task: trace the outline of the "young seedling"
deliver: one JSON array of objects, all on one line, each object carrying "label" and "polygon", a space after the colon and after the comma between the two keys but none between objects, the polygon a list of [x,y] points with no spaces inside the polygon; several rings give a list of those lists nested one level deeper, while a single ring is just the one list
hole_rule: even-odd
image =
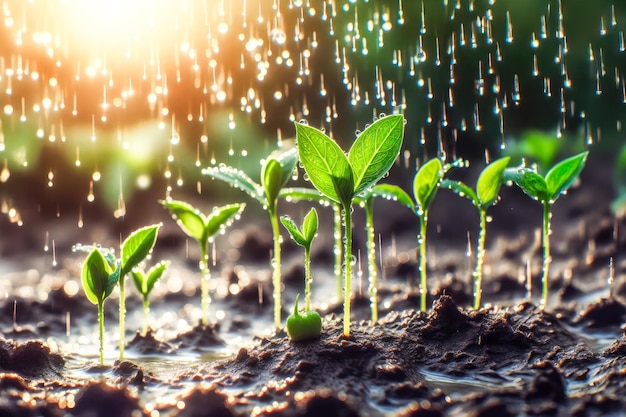
[{"label": "young seedling", "polygon": [[168,209],[179,226],[187,235],[198,242],[200,249],[201,259],[199,265],[201,272],[201,295],[202,325],[205,326],[209,325],[208,310],[210,300],[208,283],[210,278],[209,259],[209,254],[210,244],[216,235],[227,228],[234,220],[238,218],[245,207],[244,203],[232,204],[213,208],[210,214],[206,215],[201,212],[190,204],[183,201],[171,200],[161,200],[160,203]]},{"label": "young seedling", "polygon": [[366,234],[366,238],[369,286],[368,291],[370,297],[371,319],[374,324],[378,319],[378,304],[377,287],[378,269],[376,263],[376,249],[374,223],[374,197],[381,197],[390,200],[394,200],[399,202],[415,212],[414,204],[409,195],[402,189],[396,185],[384,184],[378,184],[357,197],[355,200],[360,206],[364,207],[366,214],[366,224],[365,228]]},{"label": "young seedling", "polygon": [[345,337],[350,337],[350,310],[352,267],[352,205],[355,197],[372,186],[388,172],[399,154],[404,134],[404,119],[402,115],[392,115],[379,118],[362,132],[357,138],[346,156],[337,143],[321,131],[302,123],[295,123],[299,158],[311,182],[318,191],[331,200],[341,205],[344,228],[344,304],[343,331]]},{"label": "young seedling", "polygon": [[148,323],[149,305],[150,307],[149,295],[158,279],[160,279],[163,274],[170,264],[170,261],[162,261],[152,266],[147,272],[146,272],[140,268],[134,268],[131,272],[131,276],[138,292],[142,295],[143,303],[143,323],[142,334],[145,336],[148,332],[149,327]]},{"label": "young seedling", "polygon": [[584,167],[588,153],[585,151],[563,160],[555,165],[546,173],[545,177],[541,176],[536,170],[527,167],[509,168],[504,173],[504,180],[515,182],[525,193],[543,205],[543,246],[544,252],[542,276],[542,308],[546,307],[548,299],[548,289],[549,269],[551,261],[550,249],[551,219],[551,207],[561,194],[564,194],[575,181]]},{"label": "young seedling", "polygon": [[[119,286],[119,331],[120,335],[119,344],[119,359],[124,360],[125,334],[125,316],[126,312],[125,303],[125,283],[126,277],[129,273],[149,256],[156,242],[158,231],[162,224],[155,224],[138,229],[131,233],[122,243],[120,247],[120,259],[116,261],[113,249],[100,249],[108,263],[113,269],[118,263],[120,266],[120,271],[119,278],[117,282]],[[90,251],[97,247],[87,245],[76,244],[72,250]]]},{"label": "young seedling", "polygon": [[311,245],[316,235],[319,223],[316,209],[312,208],[304,218],[301,230],[297,225],[289,216],[281,216],[280,220],[294,241],[305,249],[304,267],[305,271],[305,311],[303,315],[299,313],[298,308],[299,294],[297,295],[293,314],[288,317],[286,325],[288,334],[291,340],[295,341],[299,341],[311,339],[319,337],[321,333],[322,323],[321,318],[317,312],[311,310],[311,286],[312,282],[311,265]]},{"label": "young seedling", "polygon": [[443,164],[440,158],[433,158],[421,166],[415,175],[413,183],[413,191],[415,199],[414,211],[419,218],[420,228],[418,239],[419,251],[420,295],[420,309],[426,312],[428,291],[427,284],[427,262],[426,251],[427,247],[426,242],[427,235],[428,215],[430,207],[440,186],[442,179],[449,169],[460,166],[463,162],[461,159],[449,164]]},{"label": "young seedling", "polygon": [[98,310],[99,334],[99,343],[100,365],[104,365],[104,301],[112,292],[117,284],[120,277],[121,269],[121,264],[113,259],[105,257],[99,248],[93,248],[87,257],[82,267],[81,275],[81,279],[84,290],[88,300],[97,306]]},{"label": "young seedling", "polygon": [[478,178],[475,191],[467,185],[459,181],[447,180],[443,180],[441,186],[450,189],[461,196],[468,198],[477,209],[479,213],[480,223],[480,230],[477,245],[475,270],[473,274],[474,288],[474,308],[479,310],[481,303],[483,266],[484,262],[487,218],[487,210],[496,202],[503,179],[503,174],[510,160],[510,157],[504,157],[492,162],[484,168]]},{"label": "young seedling", "polygon": [[277,211],[277,205],[280,192],[292,175],[297,161],[298,155],[295,149],[282,152],[274,152],[267,158],[262,166],[261,175],[261,185],[255,182],[241,170],[226,166],[211,167],[202,170],[202,173],[212,178],[221,180],[244,191],[258,201],[264,209],[268,212],[272,229],[274,246],[272,262],[273,272],[274,324],[277,329],[281,327],[281,241]]}]

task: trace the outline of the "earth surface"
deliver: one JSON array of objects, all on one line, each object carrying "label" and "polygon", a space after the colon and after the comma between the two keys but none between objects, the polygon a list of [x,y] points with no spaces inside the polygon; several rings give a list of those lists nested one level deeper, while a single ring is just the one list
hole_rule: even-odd
[{"label": "earth surface", "polygon": [[[553,205],[551,294],[547,308],[539,308],[542,258],[540,205],[514,187],[503,187],[501,200],[490,212],[482,309],[471,309],[473,254],[467,247],[476,241],[478,214],[470,204],[444,189],[438,193],[428,222],[429,311],[417,311],[417,217],[391,200],[375,203],[376,232],[380,239],[379,321],[371,323],[365,258],[361,209],[355,209],[355,254],[357,261],[350,337],[343,336],[342,307],[337,298],[330,231],[323,229],[332,222],[329,210],[320,208],[322,230],[313,245],[313,307],[325,318],[321,338],[307,342],[290,342],[284,330],[273,330],[270,258],[272,245],[268,218],[250,202],[243,217],[218,239],[212,255],[210,326],[199,325],[198,252],[155,200],[148,199],[123,222],[86,218],[84,228],[78,228],[72,217],[42,218],[21,227],[3,225],[0,316],[0,415],[31,416],[445,416],[626,416],[626,340],[624,334],[626,274],[624,221],[611,214],[610,205],[615,196],[611,184],[611,165],[592,156],[577,186]],[[70,250],[76,242],[112,245],[145,219],[164,222],[151,260],[172,259],[172,265],[151,296],[150,333],[141,336],[142,302],[135,291],[128,290],[125,359],[118,360],[118,306],[115,292],[106,303],[105,366],[99,366],[96,309],[84,296],[80,283],[80,265],[86,254]],[[302,250],[285,237],[283,248],[283,321],[293,307],[295,296],[303,291]],[[300,203],[280,206],[299,220],[311,204]],[[43,251],[42,231],[54,238],[54,248]],[[477,173],[470,170],[458,178],[473,184]],[[197,205],[211,207],[204,199],[196,197]],[[409,191],[409,178],[400,184]]]}]

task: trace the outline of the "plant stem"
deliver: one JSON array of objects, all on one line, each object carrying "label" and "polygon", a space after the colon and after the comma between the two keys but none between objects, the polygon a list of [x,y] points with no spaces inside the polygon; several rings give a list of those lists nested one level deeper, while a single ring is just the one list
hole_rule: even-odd
[{"label": "plant stem", "polygon": [[486,209],[479,208],[480,222],[480,228],[477,246],[477,259],[475,269],[473,274],[474,280],[474,309],[478,310],[481,304],[482,288],[482,279],[483,267],[485,252],[486,228]]},{"label": "plant stem", "polygon": [[99,334],[99,347],[100,365],[103,366],[104,364],[104,311],[103,307],[104,301],[99,302],[97,307],[98,309]]},{"label": "plant stem", "polygon": [[304,261],[305,277],[305,311],[308,313],[311,307],[311,287],[312,283],[311,266],[311,251],[310,246],[305,246],[305,257]]},{"label": "plant stem", "polygon": [[119,331],[120,335],[119,344],[119,360],[122,361],[124,360],[125,334],[125,316],[126,312],[125,303],[125,276],[121,276],[118,283],[119,287]]},{"label": "plant stem", "polygon": [[352,264],[352,226],[351,219],[352,215],[351,210],[352,209],[351,204],[343,205],[344,237],[344,313],[343,322],[344,328],[343,333],[345,337],[350,337],[350,318],[351,286]]},{"label": "plant stem", "polygon": [[341,206],[337,204],[333,204],[334,220],[334,234],[333,236],[335,241],[334,246],[334,253],[335,257],[334,266],[334,271],[336,279],[337,297],[337,302],[341,302],[343,294],[342,263],[342,227]]},{"label": "plant stem", "polygon": [[551,207],[550,202],[546,200],[543,203],[543,242],[544,254],[542,280],[542,298],[541,307],[545,309],[548,299],[548,282],[551,259],[550,250],[550,233]]},{"label": "plant stem", "polygon": [[424,211],[420,217],[419,215],[420,225],[420,234],[418,239],[419,243],[419,253],[420,261],[419,259],[420,281],[420,307],[421,311],[426,311],[427,307],[427,297],[428,293],[427,282],[427,269],[426,246],[427,220],[428,211]]},{"label": "plant stem", "polygon": [[149,300],[147,296],[145,296],[143,302],[143,336],[147,336],[149,325],[148,327],[149,306]]},{"label": "plant stem", "polygon": [[210,302],[209,287],[209,281],[211,276],[209,266],[209,245],[208,241],[206,242],[201,242],[201,260],[200,264],[201,274],[201,303],[202,317],[201,322],[203,326],[208,326],[209,322],[208,315],[208,311]]},{"label": "plant stem", "polygon": [[366,218],[366,224],[365,228],[367,237],[368,276],[369,280],[369,290],[371,313],[371,321],[375,323],[378,319],[378,309],[377,286],[377,279],[376,250],[373,216],[373,199],[369,199],[365,204]]},{"label": "plant stem", "polygon": [[272,228],[274,244],[274,254],[272,262],[273,272],[272,280],[273,284],[274,315],[274,324],[276,329],[280,329],[281,325],[281,241],[280,243],[281,238],[278,218],[274,209],[269,211]]}]

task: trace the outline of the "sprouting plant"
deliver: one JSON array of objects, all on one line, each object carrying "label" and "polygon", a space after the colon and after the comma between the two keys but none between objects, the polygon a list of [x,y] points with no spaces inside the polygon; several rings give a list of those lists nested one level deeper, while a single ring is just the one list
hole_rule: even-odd
[{"label": "sprouting plant", "polygon": [[378,269],[376,263],[376,248],[374,224],[374,197],[381,197],[390,200],[394,200],[399,202],[409,208],[414,212],[414,204],[410,196],[401,188],[395,185],[387,184],[377,184],[360,195],[354,200],[365,209],[366,215],[366,227],[365,225],[368,268],[368,273],[369,285],[368,292],[370,297],[371,319],[375,323],[378,319],[378,294],[377,285]]},{"label": "sprouting plant", "polygon": [[198,242],[200,249],[201,259],[199,265],[201,272],[201,295],[202,325],[206,327],[209,323],[208,316],[208,309],[210,301],[208,282],[210,278],[209,259],[209,252],[210,244],[216,235],[230,225],[234,219],[238,218],[245,207],[245,203],[239,203],[221,206],[222,207],[214,207],[208,215],[204,214],[190,204],[183,201],[173,200],[162,200],[159,202],[168,209],[179,226],[186,234]]},{"label": "sprouting plant", "polygon": [[487,165],[480,174],[476,183],[476,189],[474,190],[462,182],[444,179],[441,186],[448,188],[456,193],[469,199],[479,212],[480,224],[480,228],[477,245],[475,270],[473,274],[474,288],[474,308],[479,309],[481,304],[482,286],[482,278],[485,250],[486,231],[487,221],[487,210],[496,202],[503,179],[503,174],[510,160],[510,157],[503,157]]},{"label": "sprouting plant", "polygon": [[355,197],[371,187],[389,171],[400,152],[404,131],[404,119],[402,115],[392,115],[379,118],[358,135],[347,156],[341,149],[336,142],[321,131],[302,123],[296,123],[297,147],[300,160],[311,182],[318,191],[331,200],[341,205],[344,228],[344,303],[343,332],[346,337],[350,337],[350,310],[352,267],[352,205]]},{"label": "sprouting plant", "polygon": [[529,196],[543,204],[543,228],[542,232],[544,253],[542,275],[542,300],[541,305],[544,309],[548,300],[548,289],[549,269],[551,261],[550,249],[551,219],[551,207],[561,194],[565,193],[578,177],[584,166],[589,152],[585,151],[565,159],[555,165],[543,177],[534,169],[526,167],[510,168],[504,171],[504,180],[514,182]]},{"label": "sprouting plant", "polygon": [[311,270],[311,245],[316,235],[319,223],[317,212],[313,207],[304,218],[301,230],[297,225],[289,216],[285,215],[280,218],[283,225],[290,235],[293,241],[304,248],[305,252],[304,264],[305,272],[305,308],[307,312],[310,310],[311,298],[311,285],[312,281]]},{"label": "sprouting plant", "polygon": [[244,191],[257,200],[269,215],[272,229],[274,246],[272,263],[273,271],[272,281],[273,285],[274,313],[274,323],[276,328],[281,328],[281,241],[277,208],[280,191],[291,177],[297,162],[298,155],[295,149],[272,153],[262,165],[260,186],[242,171],[228,166],[211,167],[202,170],[202,173],[212,178],[221,180]]},{"label": "sprouting plant", "polygon": [[[101,253],[104,253],[105,258],[113,269],[118,263],[120,266],[120,273],[117,283],[119,287],[119,331],[120,335],[119,344],[119,359],[124,360],[125,334],[125,316],[126,312],[125,303],[125,280],[127,275],[136,267],[148,257],[154,247],[161,224],[156,224],[137,229],[128,236],[122,243],[120,247],[120,259],[116,261],[113,249],[104,249],[100,248]],[[74,250],[91,251],[95,246],[77,244],[73,248]]]},{"label": "sprouting plant", "polygon": [[149,328],[148,324],[149,304],[149,295],[158,279],[160,279],[163,274],[170,264],[170,261],[162,261],[152,266],[147,272],[138,267],[134,268],[131,272],[131,276],[138,292],[142,295],[143,303],[143,324],[142,333],[145,337]]},{"label": "sprouting plant", "polygon": [[420,294],[420,309],[424,312],[427,308],[427,297],[428,293],[427,282],[427,262],[426,251],[428,216],[430,207],[440,186],[442,179],[449,169],[460,166],[463,161],[457,160],[449,164],[443,164],[440,158],[433,158],[421,166],[415,175],[413,183],[413,190],[415,201],[414,210],[419,219],[420,225],[420,229],[418,239],[419,250]]},{"label": "sprouting plant", "polygon": [[112,292],[117,284],[120,277],[121,269],[121,264],[111,257],[106,258],[99,248],[95,247],[91,251],[83,264],[81,274],[81,279],[85,293],[89,301],[96,305],[98,309],[100,365],[104,365],[104,301]]},{"label": "sprouting plant", "polygon": [[299,294],[297,295],[293,314],[288,317],[286,324],[287,332],[291,340],[296,341],[301,341],[319,337],[321,333],[322,323],[321,318],[317,312],[311,310],[311,286],[312,282],[311,265],[311,245],[316,235],[319,223],[316,209],[312,208],[304,218],[301,229],[297,225],[289,216],[281,216],[280,220],[294,241],[305,249],[304,267],[305,271],[305,310],[303,315],[299,313],[298,308]]}]

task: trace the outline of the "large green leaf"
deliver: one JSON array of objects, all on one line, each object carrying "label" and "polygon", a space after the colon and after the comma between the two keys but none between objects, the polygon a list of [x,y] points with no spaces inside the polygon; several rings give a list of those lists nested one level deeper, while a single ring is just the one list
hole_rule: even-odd
[{"label": "large green leaf", "polygon": [[99,249],[95,248],[88,254],[81,271],[81,279],[85,293],[89,301],[95,304],[100,304],[111,294],[119,278],[120,267],[113,269]]},{"label": "large green leaf", "polygon": [[138,229],[129,235],[124,241],[121,246],[121,276],[124,276],[145,259],[151,252],[156,242],[158,231],[162,224],[155,224]]},{"label": "large green leaf", "polygon": [[229,226],[235,218],[241,214],[245,207],[245,203],[236,203],[219,207],[215,207],[206,219],[204,236],[203,237],[203,242],[206,243],[208,239],[214,236],[219,232]]},{"label": "large green leaf", "polygon": [[540,201],[549,201],[549,195],[545,179],[533,170],[528,168],[507,168],[503,174],[503,181],[513,181],[528,195],[533,198]]},{"label": "large green leaf", "polygon": [[267,203],[263,188],[242,171],[232,167],[223,165],[203,169],[202,173],[214,179],[218,179],[227,183],[233,187],[240,189],[258,201],[262,205],[266,205]]},{"label": "large green leaf", "polygon": [[204,242],[206,218],[201,212],[190,204],[183,201],[173,200],[160,200],[160,203],[166,207],[171,212],[172,216],[176,221],[181,229],[189,236],[199,242]]},{"label": "large green leaf", "polygon": [[404,132],[404,117],[400,115],[390,115],[392,116],[381,117],[365,129],[357,138],[350,150],[348,158],[354,177],[354,196],[372,186],[388,172],[399,155],[402,144]]},{"label": "large green leaf", "polygon": [[433,158],[427,162],[419,169],[414,178],[413,186],[414,196],[418,206],[423,211],[428,210],[434,198],[443,174],[443,169],[441,161],[439,158]]},{"label": "large green leaf", "polygon": [[547,191],[551,201],[555,201],[558,197],[572,185],[584,167],[588,152],[586,151],[568,158],[556,164],[546,175],[545,180],[547,187]]},{"label": "large green leaf", "polygon": [[354,181],[351,167],[345,154],[335,142],[321,131],[301,123],[295,123],[299,158],[311,182],[320,192],[331,200],[346,206],[350,205],[354,194]]},{"label": "large green leaf", "polygon": [[510,160],[510,157],[503,157],[491,163],[485,167],[479,176],[476,186],[476,191],[477,197],[480,202],[482,208],[486,208],[492,205],[495,201],[502,183],[502,175]]}]

